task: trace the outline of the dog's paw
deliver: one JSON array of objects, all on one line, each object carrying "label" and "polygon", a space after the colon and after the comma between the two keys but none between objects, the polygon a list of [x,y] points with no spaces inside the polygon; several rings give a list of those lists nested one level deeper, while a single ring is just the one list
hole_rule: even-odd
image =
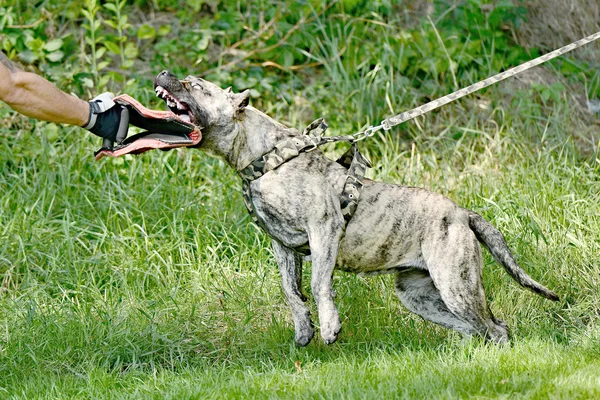
[{"label": "dog's paw", "polygon": [[310,329],[302,331],[303,332],[296,332],[295,338],[295,342],[297,346],[303,347],[309,344],[312,339],[314,336],[314,329],[311,327]]},{"label": "dog's paw", "polygon": [[493,325],[488,331],[487,330],[486,339],[490,340],[495,343],[501,345],[505,345],[510,343],[510,339],[509,330],[506,324],[499,320],[502,324]]},{"label": "dog's paw", "polygon": [[314,336],[315,331],[314,330],[312,321],[308,312],[305,314],[305,318],[295,321],[295,341],[298,346],[304,346],[308,345]]},{"label": "dog's paw", "polygon": [[321,335],[324,343],[328,345],[333,343],[336,341],[341,330],[341,324],[339,318],[336,318],[333,323],[327,323],[321,326]]}]

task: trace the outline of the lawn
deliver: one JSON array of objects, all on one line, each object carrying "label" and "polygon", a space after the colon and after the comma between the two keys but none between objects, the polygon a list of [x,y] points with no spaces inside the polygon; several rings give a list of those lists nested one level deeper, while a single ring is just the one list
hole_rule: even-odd
[{"label": "lawn", "polygon": [[[293,345],[293,325],[267,238],[252,222],[243,205],[240,181],[234,170],[194,148],[93,161],[99,140],[81,129],[34,121],[0,108],[0,399],[204,399],[205,398],[600,398],[600,147],[596,116],[586,114],[575,97],[599,97],[597,66],[573,59],[549,64],[528,79],[505,82],[370,139],[361,148],[374,161],[368,177],[413,186],[426,187],[476,211],[500,228],[521,265],[534,278],[561,296],[555,304],[519,287],[485,251],[484,283],[492,312],[511,326],[511,345],[496,346],[477,339],[467,339],[409,313],[393,294],[392,276],[366,278],[336,272],[336,301],[344,327],[337,343],[326,347],[318,336],[304,349]],[[124,68],[135,82],[104,81],[93,75],[67,77],[57,71],[63,64],[38,60],[33,66],[65,89],[81,95],[103,89],[126,92],[157,108],[150,79],[163,68],[208,74],[205,76],[235,90],[253,88],[253,104],[286,124],[302,129],[316,115],[329,120],[331,134],[351,133],[367,124],[451,92],[455,72],[460,88],[536,53],[510,42],[511,34],[488,24],[491,36],[476,40],[458,34],[439,1],[432,19],[446,41],[447,53],[440,48],[432,24],[426,18],[419,25],[397,27],[405,18],[382,12],[382,5],[323,12],[300,7],[277,17],[272,43],[282,46],[280,60],[270,52],[257,53],[230,67],[200,43],[192,56],[169,35],[156,37],[152,48],[139,33],[141,22],[133,22],[145,68],[130,70],[116,54],[109,69]],[[213,2],[233,15],[232,20],[260,24],[249,10],[229,10],[227,2]],[[213,28],[213,46],[232,47],[213,27],[193,25],[199,38]],[[196,24],[159,1],[153,7],[182,24]],[[79,32],[90,34],[81,26],[70,26],[63,47]],[[235,47],[246,51],[262,38],[258,35]],[[294,20],[306,10],[307,24],[294,29]],[[448,56],[464,67],[464,73],[445,65]],[[159,54],[169,44],[176,60],[166,60]],[[345,149],[331,145],[324,150],[333,158]],[[286,70],[257,65],[270,58]],[[133,21],[140,4],[125,7]],[[192,65],[199,54],[212,65]],[[8,37],[26,35],[17,29],[6,30]],[[402,61],[424,59],[422,68]],[[310,282],[310,264],[306,265],[304,282]],[[31,21],[42,11],[32,6]],[[85,88],[86,77],[97,86]],[[289,65],[318,65],[296,69]]]}]

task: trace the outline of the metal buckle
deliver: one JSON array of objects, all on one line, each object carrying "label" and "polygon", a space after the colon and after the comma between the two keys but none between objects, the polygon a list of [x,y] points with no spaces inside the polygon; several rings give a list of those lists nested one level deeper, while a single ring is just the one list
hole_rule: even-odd
[{"label": "metal buckle", "polygon": [[318,148],[319,144],[315,142],[314,137],[310,135],[306,135],[309,139],[310,140],[313,147],[307,150],[305,150],[306,153],[311,152]]}]

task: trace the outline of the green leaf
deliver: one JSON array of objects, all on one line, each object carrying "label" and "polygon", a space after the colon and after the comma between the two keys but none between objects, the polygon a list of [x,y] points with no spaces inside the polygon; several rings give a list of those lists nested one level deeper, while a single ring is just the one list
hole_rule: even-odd
[{"label": "green leaf", "polygon": [[211,36],[210,34],[204,33],[201,39],[197,44],[196,46],[198,50],[204,50],[208,47]]},{"label": "green leaf", "polygon": [[99,59],[103,57],[106,52],[107,49],[105,47],[101,47],[96,50],[96,58]]},{"label": "green leaf", "polygon": [[134,64],[134,60],[132,59],[126,59],[121,66],[122,68],[127,69],[132,68]]},{"label": "green leaf", "polygon": [[204,5],[204,0],[186,0],[186,2],[195,12],[199,12],[202,7],[203,3]]},{"label": "green leaf", "polygon": [[38,56],[35,52],[27,50],[29,51],[24,51],[19,53],[18,56],[19,59],[26,64],[31,64],[37,60]]},{"label": "green leaf", "polygon": [[158,31],[158,36],[164,36],[168,34],[171,30],[171,26],[169,25],[161,25]]},{"label": "green leaf", "polygon": [[116,71],[110,71],[106,72],[106,75],[109,75],[112,80],[116,82],[124,82],[125,79],[121,73]]},{"label": "green leaf", "polygon": [[3,16],[0,20],[0,31],[3,31],[5,26],[8,25],[13,25],[13,20],[14,22],[13,16],[11,13],[7,13],[3,15]]},{"label": "green leaf", "polygon": [[138,29],[137,33],[137,37],[143,40],[154,39],[156,36],[156,29],[150,25],[144,24]]},{"label": "green leaf", "polygon": [[111,63],[108,61],[104,61],[97,64],[97,70],[100,71],[108,66]]},{"label": "green leaf", "polygon": [[97,44],[103,42],[105,39],[105,37],[100,35],[97,35],[95,39],[95,43]]},{"label": "green leaf", "polygon": [[63,40],[61,39],[55,39],[48,42],[44,45],[44,49],[49,52],[53,52],[61,48],[63,44]]},{"label": "green leaf", "polygon": [[115,54],[120,54],[120,47],[116,43],[108,41],[107,41],[103,43],[106,48],[110,51]]},{"label": "green leaf", "polygon": [[37,38],[33,39],[29,39],[25,41],[25,44],[27,48],[33,51],[41,51],[44,46],[44,42],[40,38]]},{"label": "green leaf", "polygon": [[125,57],[132,59],[136,58],[138,56],[139,52],[135,45],[131,42],[128,42],[125,47],[124,52]]},{"label": "green leaf", "polygon": [[111,11],[116,14],[117,12],[117,8],[115,4],[111,3],[106,3],[105,5],[104,3],[104,8],[105,8]]},{"label": "green leaf", "polygon": [[84,87],[92,88],[94,87],[94,83],[92,79],[86,77],[81,79],[81,82]]},{"label": "green leaf", "polygon": [[101,76],[99,80],[98,81],[98,87],[104,89],[111,78],[111,76],[107,74],[102,76]]},{"label": "green leaf", "polygon": [[103,22],[108,26],[116,30],[118,29],[118,27],[117,23],[111,20],[104,20]]},{"label": "green leaf", "polygon": [[64,56],[64,53],[61,51],[54,51],[54,52],[47,54],[46,57],[49,61],[54,62],[58,62],[62,60]]},{"label": "green leaf", "polygon": [[292,52],[288,50],[283,52],[283,66],[288,67],[292,66],[294,63],[294,56]]}]

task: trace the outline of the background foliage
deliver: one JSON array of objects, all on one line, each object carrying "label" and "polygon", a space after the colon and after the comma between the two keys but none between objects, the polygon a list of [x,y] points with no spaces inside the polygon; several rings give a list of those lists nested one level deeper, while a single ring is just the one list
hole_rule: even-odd
[{"label": "background foliage", "polygon": [[[15,398],[71,398],[337,397],[546,397],[591,398],[600,396],[599,366],[600,208],[599,123],[586,104],[600,97],[597,47],[590,47],[445,107],[370,140],[363,147],[375,164],[370,177],[429,188],[481,213],[503,231],[524,269],[562,296],[554,305],[518,288],[486,253],[484,280],[493,311],[512,326],[514,345],[502,349],[475,341],[467,342],[406,312],[394,296],[390,276],[367,279],[345,274],[336,275],[337,302],[345,326],[338,343],[327,348],[317,339],[305,349],[294,348],[291,321],[266,237],[252,225],[242,205],[238,178],[223,163],[191,150],[151,153],[95,163],[92,156],[100,141],[80,129],[31,120],[0,107],[0,393]],[[180,76],[195,74],[236,90],[251,89],[253,105],[299,130],[316,117],[326,116],[333,133],[349,133],[552,50],[544,46],[575,34],[569,31],[544,31],[538,1],[311,0],[299,1],[142,0],[74,1],[9,0],[0,4],[0,48],[26,69],[42,74],[62,89],[87,99],[107,90],[133,95],[149,107],[163,107],[152,91],[153,76],[165,68]],[[583,1],[573,2],[576,12],[555,16],[567,27],[597,26]],[[330,147],[332,155],[344,149]]]}]

